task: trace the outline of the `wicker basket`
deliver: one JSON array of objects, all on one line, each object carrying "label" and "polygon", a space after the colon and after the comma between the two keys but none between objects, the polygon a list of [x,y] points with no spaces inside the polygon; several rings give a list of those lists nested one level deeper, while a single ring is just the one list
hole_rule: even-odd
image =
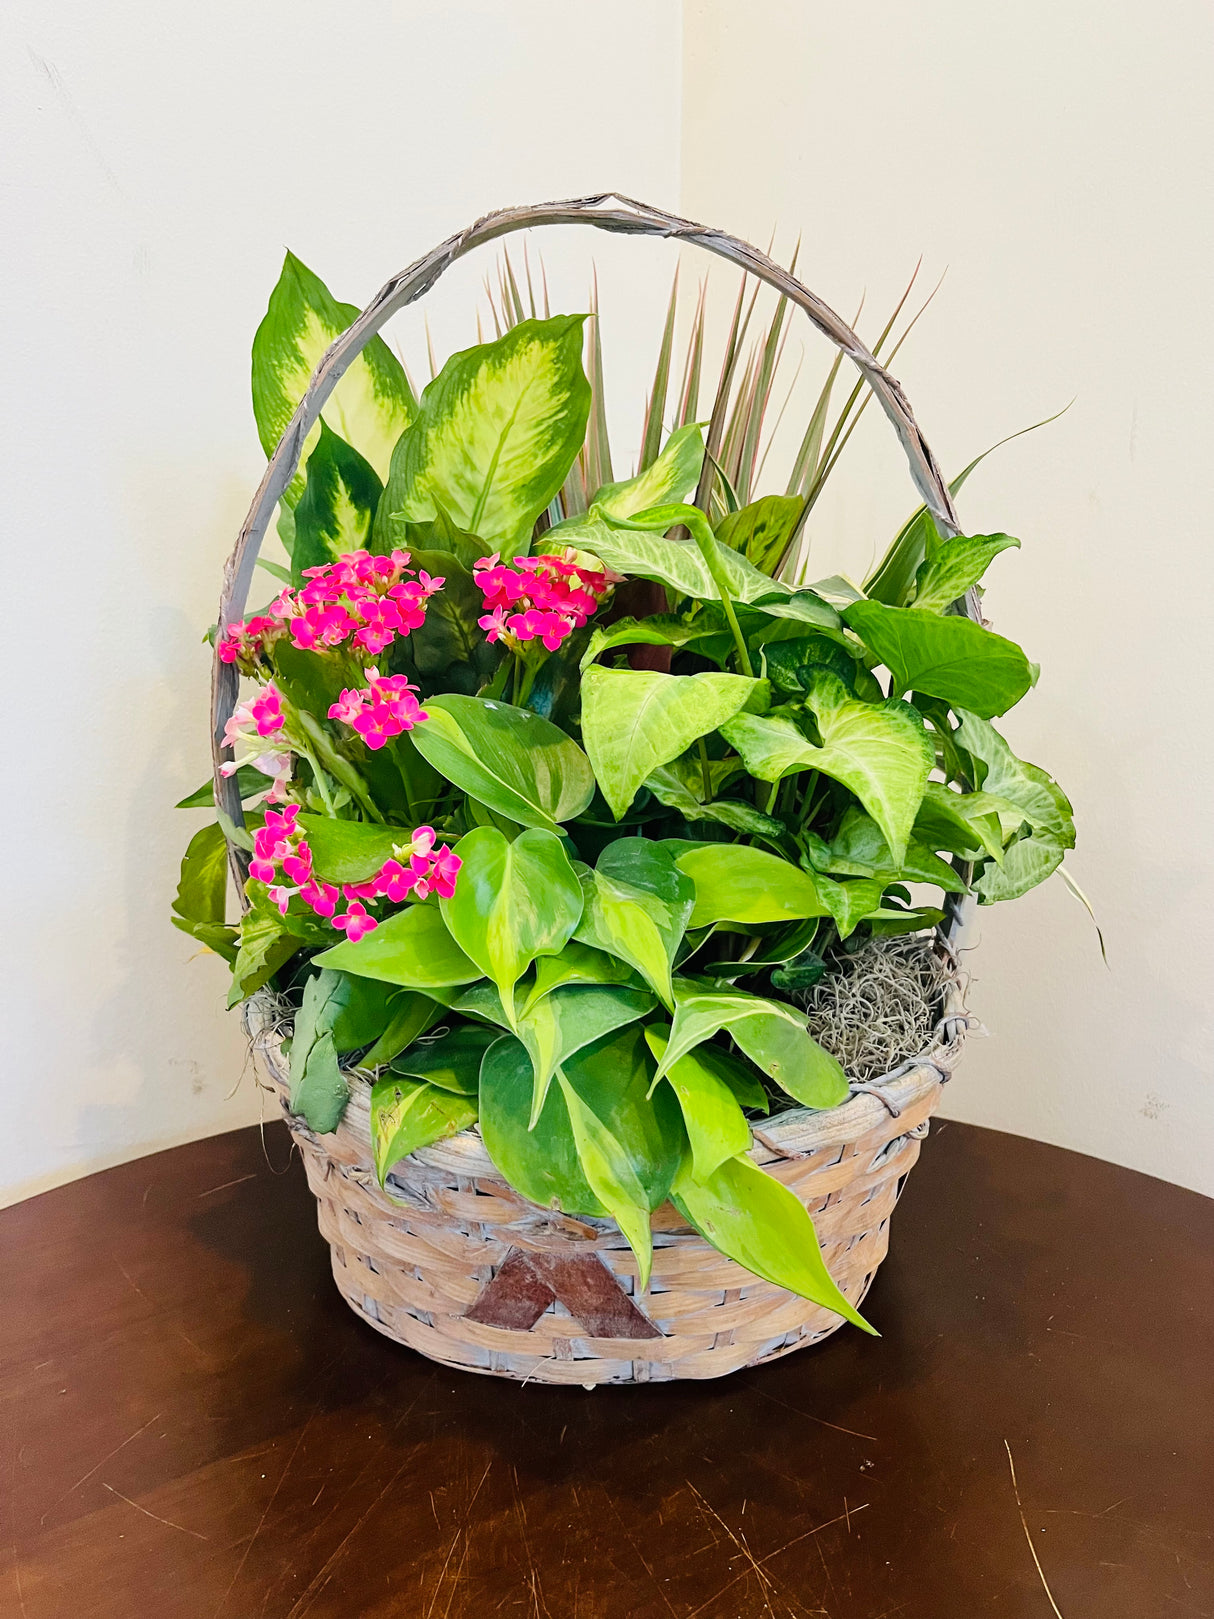
[{"label": "wicker basket", "polygon": [[[264,1082],[276,1091],[304,1158],[339,1289],[353,1309],[385,1335],[451,1367],[526,1380],[586,1385],[713,1377],[777,1357],[833,1333],[843,1318],[754,1276],[704,1242],[667,1204],[654,1215],[653,1279],[638,1298],[636,1261],[612,1220],[565,1216],[533,1205],[513,1191],[494,1167],[475,1127],[397,1163],[381,1192],[372,1167],[368,1083],[354,1075],[350,1105],[338,1130],[320,1139],[289,1112],[289,1088],[275,1003],[265,995],[248,1002],[245,1017]],[[557,224],[587,224],[615,233],[659,236],[692,243],[739,265],[784,295],[857,365],[898,435],[917,488],[942,534],[958,533],[951,497],[899,385],[828,306],[762,252],[730,236],[626,199],[601,196],[492,213],[395,276],[323,357],[269,464],[225,571],[216,647],[228,624],[242,617],[260,542],[322,409],[345,369],[390,316],[422,296],[449,266],[473,248],[520,229]],[[955,981],[931,1048],[831,1111],[789,1110],[755,1130],[753,1157],[799,1196],[813,1217],[828,1268],[849,1301],[859,1304],[887,1250],[890,1215],[963,1042],[967,1021]],[[216,802],[237,825],[242,821],[237,780],[219,775],[223,731],[238,698],[238,670],[215,656],[212,691]],[[940,946],[947,951],[962,923],[962,905],[950,896]],[[242,893],[247,856],[230,844],[229,858]],[[979,619],[973,592],[957,608]]]},{"label": "wicker basket", "polygon": [[[339,1290],[354,1311],[387,1336],[453,1368],[532,1381],[585,1385],[710,1378],[770,1360],[825,1337],[842,1325],[842,1317],[758,1278],[712,1248],[667,1203],[655,1214],[653,1266],[649,1289],[639,1297],[636,1261],[613,1220],[568,1216],[531,1205],[509,1186],[491,1162],[476,1127],[398,1162],[381,1191],[372,1164],[368,1081],[353,1073],[351,1102],[337,1131],[320,1138],[290,1112],[288,1067],[280,1051],[281,1025],[275,1000],[262,995],[248,1002],[245,1016],[260,1077],[276,1093],[304,1161]],[[931,1049],[842,1105],[828,1111],[788,1110],[755,1130],[754,1159],[796,1193],[811,1213],[828,1268],[850,1303],[859,1305],[887,1251],[890,1216],[963,1043],[967,1020],[955,986]]]}]

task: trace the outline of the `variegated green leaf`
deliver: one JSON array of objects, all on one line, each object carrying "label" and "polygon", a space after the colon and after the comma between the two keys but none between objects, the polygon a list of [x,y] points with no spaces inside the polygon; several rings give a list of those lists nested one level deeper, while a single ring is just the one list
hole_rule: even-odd
[{"label": "variegated green leaf", "polygon": [[690,423],[673,433],[652,465],[627,481],[605,484],[593,496],[594,503],[613,516],[628,517],[649,507],[686,499],[696,487],[704,457],[704,444],[700,423]]},{"label": "variegated green leaf", "polygon": [[329,564],[342,555],[368,546],[374,514],[382,491],[382,483],[370,463],[322,421],[319,440],[307,461],[305,490],[295,511],[295,539],[291,555],[291,578],[296,587],[304,582],[305,569]]},{"label": "variegated green leaf", "polygon": [[477,535],[508,557],[524,548],[535,521],[560,488],[584,438],[591,393],[581,362],[583,316],[559,316],[546,320],[525,320],[496,341],[455,354],[424,392],[417,420],[396,448],[376,530],[380,544],[387,544],[398,521],[432,519],[441,510],[460,528]]},{"label": "variegated green leaf", "polygon": [[[265,315],[254,337],[252,356],[252,388],[254,412],[261,444],[267,455],[273,453],[327,347],[358,317],[358,308],[335,300],[324,283],[289,251]],[[381,338],[375,336],[350,365],[327,402],[323,414],[327,424],[368,461],[381,479],[387,476],[395,441],[416,415],[416,405],[404,369]],[[283,497],[284,506],[293,510],[304,492],[305,479],[302,469],[320,435],[316,427],[305,442],[301,465]]]}]

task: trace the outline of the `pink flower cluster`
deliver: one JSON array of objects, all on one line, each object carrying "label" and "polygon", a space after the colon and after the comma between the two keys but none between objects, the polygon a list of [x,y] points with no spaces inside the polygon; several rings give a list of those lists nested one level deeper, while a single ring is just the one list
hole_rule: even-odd
[{"label": "pink flower cluster", "polygon": [[389,556],[376,556],[362,550],[341,555],[336,562],[303,570],[308,582],[297,591],[283,590],[266,614],[230,625],[218,650],[222,661],[250,667],[266,644],[288,630],[296,648],[326,651],[350,641],[354,650],[373,657],[381,653],[399,636],[407,635],[424,623],[429,598],[445,584],[443,577],[433,578],[424,570],[411,577],[409,552],[394,549]]},{"label": "pink flower cluster", "polygon": [[374,667],[367,667],[368,686],[364,688],[344,689],[338,702],[329,707],[328,716],[352,727],[371,750],[383,747],[389,739],[427,719],[429,715],[419,705],[416,694],[418,688],[410,684],[405,676],[382,677]]},{"label": "pink flower cluster", "polygon": [[[255,833],[250,875],[268,886],[269,897],[284,916],[296,894],[316,914],[330,919],[333,927],[345,933],[349,942],[356,942],[378,925],[378,919],[366,909],[381,899],[400,904],[411,895],[422,901],[432,892],[451,898],[462,862],[447,845],[436,848],[436,832],[429,826],[419,827],[395,849],[395,854],[367,882],[336,886],[319,879],[313,871],[312,852],[297,824],[299,808],[293,805],[280,812],[268,810],[264,826]],[[337,915],[338,905],[344,902],[345,910]]]},{"label": "pink flower cluster", "polygon": [[584,625],[618,577],[606,570],[596,571],[579,564],[578,553],[567,547],[561,554],[520,557],[510,564],[501,563],[498,553],[474,563],[474,577],[485,598],[486,614],[477,620],[491,643],[508,634],[521,643],[539,639],[548,651],[555,651],[574,630]]},{"label": "pink flower cluster", "polygon": [[252,698],[236,707],[227,723],[222,745],[233,749],[235,757],[219,767],[223,776],[229,776],[248,763],[275,780],[268,796],[271,801],[282,802],[292,769],[291,746],[283,730],[282,696],[272,681]]}]

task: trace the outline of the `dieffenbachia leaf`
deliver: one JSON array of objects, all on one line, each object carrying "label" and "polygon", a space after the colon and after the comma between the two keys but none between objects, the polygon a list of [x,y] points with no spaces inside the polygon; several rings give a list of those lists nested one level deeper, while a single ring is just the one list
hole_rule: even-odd
[{"label": "dieffenbachia leaf", "polygon": [[[691,1052],[675,1062],[665,1076],[678,1098],[692,1153],[691,1172],[695,1180],[702,1182],[710,1177],[725,1160],[747,1152],[751,1144],[750,1126],[733,1091],[716,1070],[701,1060],[698,1052]],[[645,1037],[653,1056],[660,1061],[668,1042],[668,1034],[657,1028],[646,1028]]]},{"label": "dieffenbachia leaf", "polygon": [[583,316],[558,316],[545,320],[524,320],[495,341],[454,354],[423,394],[416,421],[396,447],[375,531],[380,543],[395,542],[394,523],[433,518],[440,509],[461,529],[477,535],[507,558],[526,548],[534,523],[559,490],[585,437],[591,392],[581,364]]},{"label": "dieffenbachia leaf", "polygon": [[409,734],[419,753],[447,779],[476,800],[521,825],[556,831],[559,825],[584,812],[593,797],[595,783],[591,763],[580,747],[556,725],[525,709],[486,699],[447,693],[426,699],[427,720]]},{"label": "dieffenbachia leaf", "polygon": [[469,1127],[477,1120],[478,1106],[474,1095],[460,1094],[427,1082],[393,1075],[375,1082],[371,1095],[371,1136],[375,1168],[379,1184],[383,1186],[393,1165],[410,1154]]},{"label": "dieffenbachia leaf", "polygon": [[305,583],[304,570],[331,564],[341,555],[363,549],[369,545],[372,524],[383,486],[371,464],[321,420],[319,440],[307,460],[305,489],[295,509],[295,538],[291,553],[291,581],[297,587]]},{"label": "dieffenbachia leaf", "polygon": [[532,827],[512,841],[494,826],[479,826],[462,838],[454,848],[462,863],[453,895],[440,899],[441,914],[454,941],[496,986],[508,1015],[514,1007],[514,985],[538,955],[557,954],[570,939],[583,911],[582,890],[560,840],[554,833]]},{"label": "dieffenbachia leaf", "polygon": [[765,574],[773,576],[788,547],[804,504],[800,495],[785,496],[767,495],[727,515],[716,528],[716,536],[721,543],[738,552]]},{"label": "dieffenbachia leaf", "polygon": [[982,536],[961,536],[945,541],[933,532],[928,541],[927,556],[916,573],[915,590],[911,605],[920,610],[943,612],[981,579],[993,558],[1009,548],[1019,548],[1020,540],[1002,533]]},{"label": "dieffenbachia leaf", "polygon": [[[690,423],[674,431],[653,463],[633,478],[622,482],[605,484],[594,494],[593,503],[613,516],[627,517],[652,506],[685,499],[696,487],[704,458],[704,443],[700,423]],[[563,525],[557,525],[554,532],[560,534]]]},{"label": "dieffenbachia leaf", "polygon": [[582,675],[582,739],[600,787],[617,820],[627,811],[643,781],[656,769],[682,754],[695,740],[716,730],[764,692],[764,683],[744,676],[712,672],[675,676],[647,670],[615,670],[592,664]]},{"label": "dieffenbachia leaf", "polygon": [[[254,411],[261,444],[267,456],[273,453],[327,347],[359,316],[357,307],[335,301],[325,284],[289,252],[264,318],[253,340],[252,385]],[[376,335],[350,364],[324,407],[323,418],[342,439],[368,461],[380,479],[387,477],[394,445],[416,414],[416,405],[404,369],[383,340]],[[301,465],[283,497],[283,505],[293,510],[305,490],[304,468],[321,434],[316,426],[305,441]]]},{"label": "dieffenbachia leaf", "polygon": [[844,610],[844,619],[881,663],[890,669],[897,692],[919,691],[988,718],[1001,714],[1018,702],[1033,685],[1034,671],[1021,647],[967,618],[911,608],[893,608],[876,601],[862,601]]},{"label": "dieffenbachia leaf", "polygon": [[875,1331],[845,1298],[827,1270],[809,1214],[795,1194],[744,1156],[728,1159],[704,1182],[695,1177],[693,1161],[688,1153],[672,1187],[671,1198],[678,1210],[707,1242],[757,1276],[838,1313],[867,1332]]},{"label": "dieffenbachia leaf", "polygon": [[933,746],[918,711],[897,699],[868,704],[852,697],[840,678],[823,670],[814,676],[805,700],[815,719],[824,744],[818,748],[788,717],[741,714],[721,728],[722,735],[738,751],[751,775],[770,782],[803,770],[817,770],[848,787],[878,823],[897,861],[901,861],[935,756]]},{"label": "dieffenbachia leaf", "polygon": [[669,852],[646,838],[627,838],[611,844],[602,852],[596,870],[582,869],[581,876],[585,907],[574,936],[581,942],[612,954],[636,969],[668,1008],[674,1004],[670,972],[695,901],[694,885],[678,868]]},{"label": "dieffenbachia leaf", "polygon": [[472,983],[482,976],[482,970],[463,952],[452,937],[436,904],[413,904],[382,922],[355,943],[346,940],[314,958],[317,965],[340,969],[354,975],[421,990]]},{"label": "dieffenbachia leaf", "polygon": [[810,1037],[804,1018],[790,1005],[763,999],[743,992],[727,993],[701,989],[693,980],[676,981],[676,1003],[670,1039],[658,1067],[659,1076],[668,1072],[674,1062],[724,1029],[751,1061],[797,1101],[821,1110],[838,1105],[848,1096],[848,1083],[839,1062]]}]

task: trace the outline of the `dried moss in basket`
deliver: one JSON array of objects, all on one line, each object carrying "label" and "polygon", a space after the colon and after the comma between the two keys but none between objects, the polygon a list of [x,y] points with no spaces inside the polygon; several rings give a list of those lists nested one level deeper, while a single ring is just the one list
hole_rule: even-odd
[{"label": "dried moss in basket", "polygon": [[[376,1171],[476,1121],[497,1169],[525,1199],[574,1214],[613,1216],[649,1277],[651,1213],[669,1197],[707,1240],[752,1269],[859,1322],[821,1263],[805,1206],[751,1161],[748,1114],[767,1088],[812,1110],[840,1105],[853,1078],[880,1073],[926,1040],[937,984],[918,944],[893,937],[935,924],[970,886],[984,902],[1014,897],[1050,874],[1074,839],[1069,804],[1047,775],[1013,755],[991,722],[1028,692],[1035,674],[1022,648],[979,623],[972,594],[989,563],[1016,540],[953,533],[950,498],[898,390],[836,317],[755,251],[715,233],[709,244],[775,283],[858,362],[896,424],[943,529],[921,507],[862,588],[840,577],[812,582],[807,519],[868,395],[859,384],[832,418],[830,369],[791,467],[766,474],[766,411],[779,375],[789,304],[781,297],[760,331],[754,301],[740,296],[718,382],[702,388],[703,305],[675,388],[673,295],[634,473],[619,477],[607,433],[599,319],[554,313],[506,263],[493,316],[498,336],[450,356],[418,398],[401,362],[378,336],[360,349],[345,333],[356,313],[290,255],[253,346],[253,397],[260,435],[275,464],[229,568],[215,644],[218,817],[189,843],[173,921],[231,961],[233,1004],[266,986],[290,995],[292,1109],[323,1135],[342,1119],[350,1063],[372,1070],[371,1121]],[[816,930],[874,937],[795,1005],[774,994],[802,987]],[[256,545],[275,490],[282,490],[272,596],[246,613]],[[392,308],[429,285],[455,255],[449,243],[384,288]],[[637,208],[616,228],[686,236],[696,228]],[[283,438],[314,367],[341,377]],[[227,913],[228,843],[244,880],[238,921]]]}]

